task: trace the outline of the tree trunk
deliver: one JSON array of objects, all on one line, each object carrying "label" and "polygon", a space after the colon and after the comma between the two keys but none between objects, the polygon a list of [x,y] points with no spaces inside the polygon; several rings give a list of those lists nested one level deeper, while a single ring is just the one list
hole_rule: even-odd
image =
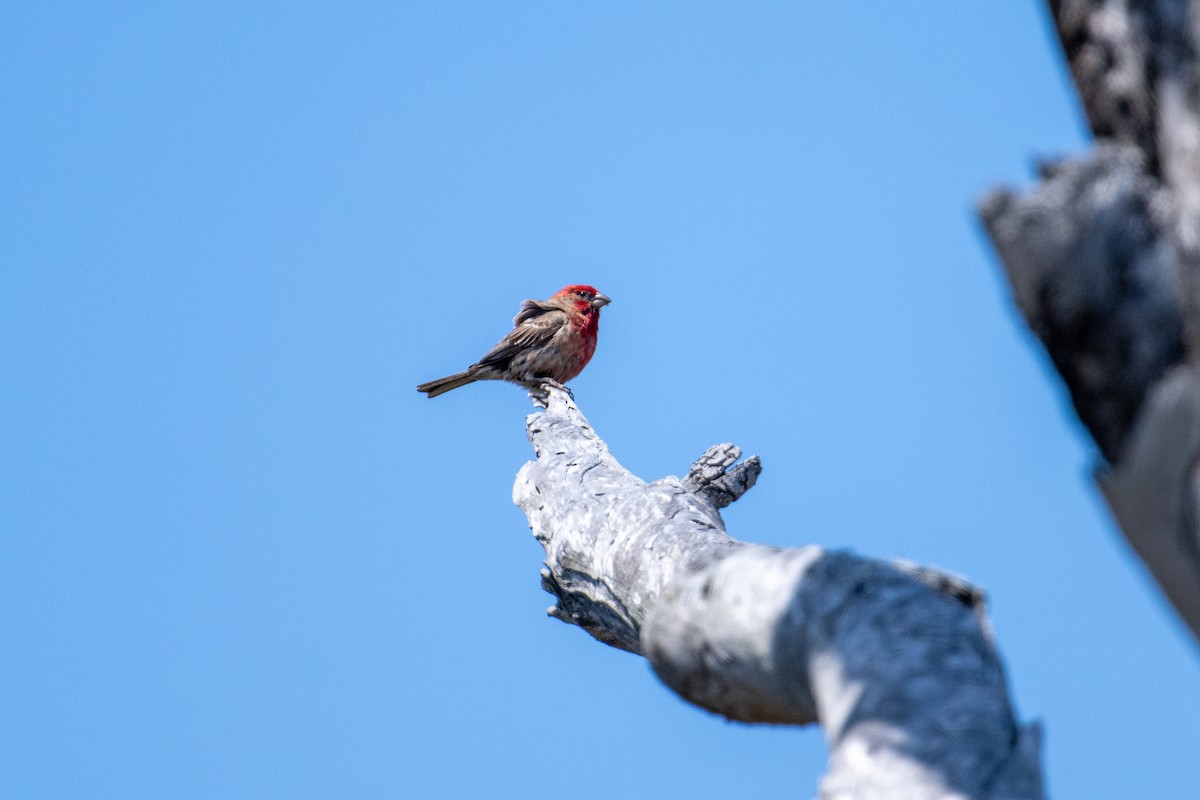
[{"label": "tree trunk", "polygon": [[977,590],[956,577],[906,564],[881,562],[816,547],[781,549],[736,541],[727,534],[719,511],[752,487],[761,467],[754,456],[739,464],[740,451],[732,445],[710,447],[683,480],[667,478],[647,484],[620,466],[566,393],[549,390],[547,411],[529,416],[527,428],[538,458],[518,474],[513,494],[547,553],[542,585],[558,599],[550,615],[579,626],[604,643],[645,656],[662,681],[688,701],[732,720],[751,723],[823,724],[831,749],[829,769],[821,783],[822,798],[1041,798],[1038,726],[1020,727],[1009,705],[1005,678]]},{"label": "tree trunk", "polygon": [[1017,304],[1063,378],[1079,417],[1101,450],[1096,478],[1124,534],[1196,638],[1200,635],[1200,379],[1195,358],[1200,351],[1200,76],[1196,57],[1200,39],[1200,0],[1049,0],[1050,8],[1090,125],[1099,143],[1085,158],[1042,165],[1042,182],[1024,197],[1005,190],[994,191],[981,203],[980,214],[1009,277]]}]

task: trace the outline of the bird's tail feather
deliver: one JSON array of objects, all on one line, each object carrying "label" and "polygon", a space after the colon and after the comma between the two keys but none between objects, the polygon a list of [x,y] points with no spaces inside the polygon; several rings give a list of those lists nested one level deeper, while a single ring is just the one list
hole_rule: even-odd
[{"label": "bird's tail feather", "polygon": [[417,390],[424,393],[431,398],[478,380],[469,370],[418,385]]}]

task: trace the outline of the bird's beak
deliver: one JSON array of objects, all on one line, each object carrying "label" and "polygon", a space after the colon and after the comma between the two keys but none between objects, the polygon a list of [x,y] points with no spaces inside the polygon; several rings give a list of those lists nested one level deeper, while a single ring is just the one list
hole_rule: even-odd
[{"label": "bird's beak", "polygon": [[596,309],[598,309],[611,303],[611,299],[605,295],[598,292],[591,301],[591,306]]}]

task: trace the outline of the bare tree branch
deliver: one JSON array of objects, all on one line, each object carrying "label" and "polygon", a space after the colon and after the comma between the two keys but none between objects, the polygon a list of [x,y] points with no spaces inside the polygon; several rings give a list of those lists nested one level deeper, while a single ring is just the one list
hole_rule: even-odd
[{"label": "bare tree branch", "polygon": [[1200,69],[1196,60],[1200,34],[1200,0],[1049,0],[1056,27],[1098,146],[1089,156],[1043,167],[1041,184],[1024,197],[1007,190],[994,191],[981,203],[980,214],[1012,284],[1016,302],[1065,381],[1077,413],[1097,443],[1103,458],[1096,476],[1121,529],[1194,635],[1200,638],[1200,406],[1197,356],[1200,352]]},{"label": "bare tree branch", "polygon": [[558,599],[549,614],[583,628],[600,641],[646,657],[662,681],[688,701],[731,720],[754,723],[822,723],[831,746],[830,767],[820,786],[822,798],[1041,798],[1038,727],[1019,727],[1009,704],[1003,669],[986,623],[980,591],[954,576],[910,565],[881,562],[816,547],[785,549],[739,542],[728,535],[719,511],[751,487],[761,468],[755,457],[737,464],[738,448],[720,444],[703,454],[683,480],[669,477],[647,484],[620,466],[565,392],[549,390],[546,411],[529,416],[527,428],[538,459],[520,470],[513,493],[547,555],[542,585]]}]

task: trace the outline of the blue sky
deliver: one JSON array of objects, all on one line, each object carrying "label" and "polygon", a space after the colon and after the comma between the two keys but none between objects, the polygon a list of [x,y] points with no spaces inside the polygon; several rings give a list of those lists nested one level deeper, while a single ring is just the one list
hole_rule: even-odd
[{"label": "blue sky", "polygon": [[825,766],[821,730],[733,726],[685,705],[659,684],[645,663],[544,616],[539,550],[510,496],[514,473],[528,457],[525,395],[512,385],[477,384],[429,402],[412,386],[468,365],[504,332],[521,299],[585,281],[609,294],[597,357],[573,386],[581,407],[624,465],[646,479],[682,472],[710,443],[732,440],[765,461],[759,486],[725,515],[735,537],[778,545],[818,544],[945,567],[985,587],[1020,716],[1045,722],[1047,784],[1056,797],[1186,796],[1200,777],[1193,749],[1200,694],[1197,651],[1115,531],[1089,479],[1094,452],[1037,345],[1022,327],[971,208],[996,183],[1027,185],[1035,157],[1083,152],[1089,141],[1040,3],[780,4],[779,3],[11,4],[0,12],[0,360],[8,385],[0,395],[0,796],[19,798],[532,797],[806,797]]}]

